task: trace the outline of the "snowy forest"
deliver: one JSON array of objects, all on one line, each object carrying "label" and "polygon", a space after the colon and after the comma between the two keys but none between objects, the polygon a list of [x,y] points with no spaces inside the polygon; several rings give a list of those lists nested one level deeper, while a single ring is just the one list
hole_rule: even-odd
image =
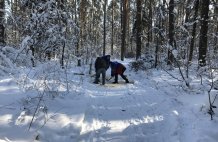
[{"label": "snowy forest", "polygon": [[[0,0],[0,142],[124,142],[217,142],[218,138],[218,41],[218,0]],[[95,62],[96,58],[110,54],[110,60],[120,62],[125,68],[125,75],[129,80],[127,84],[120,76],[117,84],[113,84],[112,67],[111,65],[106,72],[106,84],[93,84],[96,75]]]}]

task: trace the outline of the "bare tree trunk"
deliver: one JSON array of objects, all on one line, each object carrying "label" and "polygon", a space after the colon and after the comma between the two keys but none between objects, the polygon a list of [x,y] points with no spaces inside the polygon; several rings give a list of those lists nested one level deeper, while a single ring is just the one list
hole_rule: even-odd
[{"label": "bare tree trunk", "polygon": [[[186,5],[185,18],[185,24],[187,24],[189,22],[189,18],[190,16],[191,10],[190,6],[191,0],[187,0]],[[187,27],[186,25],[184,26]]]},{"label": "bare tree trunk", "polygon": [[5,9],[5,1],[4,0],[0,0],[0,9],[2,9],[0,12],[0,45],[5,45],[5,31],[4,22],[4,18],[5,14],[3,10]]},{"label": "bare tree trunk", "polygon": [[[79,45],[81,49],[83,46],[83,39],[84,35],[85,23],[85,19],[86,11],[85,6],[86,0],[81,0],[80,3],[80,12],[79,10],[80,14],[79,12],[80,16],[79,14],[80,21],[79,25],[80,29],[80,33],[79,38],[80,44]],[[79,50],[81,50],[80,48]]]},{"label": "bare tree trunk", "polygon": [[195,41],[196,31],[197,21],[195,20],[197,20],[199,5],[199,0],[196,0],[195,7],[194,20],[193,18],[194,22],[192,31],[191,44],[190,42],[189,56],[188,60],[189,64],[191,63],[193,55],[194,45]]},{"label": "bare tree trunk", "polygon": [[[158,15],[158,19],[157,23],[158,21],[157,25],[158,29],[158,33],[153,34],[157,36],[155,36],[156,41],[155,54],[155,64],[154,62],[155,69],[157,66],[159,61],[158,60],[159,47],[161,42],[160,38],[161,40],[161,27],[162,19],[161,15],[162,9],[163,6],[160,4],[159,3],[159,8],[157,13]],[[159,1],[160,3],[160,0]]]},{"label": "bare tree trunk", "polygon": [[[79,22],[78,18],[80,18],[76,15],[78,15],[77,4],[78,1],[76,0],[74,2],[74,11],[75,11],[74,15],[74,19],[76,23],[76,24],[74,31],[77,36],[77,41],[75,47],[76,45],[76,51],[75,52],[76,56],[79,56],[80,42],[80,33],[77,33],[77,29],[78,30],[76,27],[81,27],[79,26]],[[79,60],[77,65],[80,66],[79,62]]]},{"label": "bare tree trunk", "polygon": [[[218,33],[218,15],[217,17],[218,13],[218,5],[216,5],[215,6],[215,13],[214,11],[215,14],[214,19],[215,19],[214,23],[216,24],[215,29],[216,33]],[[217,38],[218,35],[217,35],[214,40],[214,51],[216,54],[217,56],[218,50],[218,36]],[[216,0],[216,4],[218,3],[218,0]]]},{"label": "bare tree trunk", "polygon": [[[66,44],[64,39],[63,44],[62,51],[61,62],[61,66],[64,70],[64,58],[65,50],[65,46]],[[67,4],[63,1],[65,0],[60,0],[59,6],[62,11],[64,11],[64,5]],[[67,27],[67,23],[65,21],[61,21],[64,23],[65,27]],[[64,34],[66,40],[66,30],[65,32],[65,36]]]},{"label": "bare tree trunk", "polygon": [[111,29],[111,55],[113,55],[113,51],[114,41],[114,0],[112,0],[112,19],[111,26],[112,24]]},{"label": "bare tree trunk", "polygon": [[104,32],[103,45],[103,55],[105,55],[106,45],[106,15],[108,14],[106,14],[107,0],[105,0],[104,7],[104,23],[103,21],[104,25]]},{"label": "bare tree trunk", "polygon": [[206,61],[207,45],[207,37],[208,27],[208,23],[209,15],[208,17],[209,10],[209,6],[210,0],[205,0],[201,1],[201,23],[200,21],[201,25],[200,33],[199,46],[199,60],[198,58],[199,66],[201,67],[206,66]]},{"label": "bare tree trunk", "polygon": [[120,0],[120,28],[123,29],[123,0]]},{"label": "bare tree trunk", "polygon": [[[80,1],[79,14],[79,25],[78,23],[79,29],[79,35],[78,39],[77,52],[77,57],[80,57],[81,55],[81,53],[80,53],[82,49],[80,48],[83,48],[83,40],[84,36],[85,22],[85,17],[86,11],[85,6],[86,0],[82,0]],[[78,58],[78,64],[76,65],[81,66],[81,60],[82,59]]]},{"label": "bare tree trunk", "polygon": [[127,8],[128,0],[124,0],[123,3],[123,21],[122,19],[123,23],[122,26],[123,24],[122,31],[122,38],[121,53],[121,60],[123,61],[124,60],[126,45],[126,33],[127,19]]},{"label": "bare tree trunk", "polygon": [[[16,34],[17,28],[16,30],[17,26],[16,27],[14,22],[13,20],[13,25],[11,33],[12,33],[12,38],[14,38],[9,40],[13,40],[11,42],[16,45],[17,45],[17,38]],[[11,6],[11,10],[13,15],[16,16],[17,10],[17,0],[11,1],[13,0],[10,0]]]},{"label": "bare tree trunk", "polygon": [[152,41],[152,16],[153,12],[152,7],[153,9],[152,2],[154,1],[149,1],[149,15],[148,28],[148,45],[147,45],[149,49],[150,44]]},{"label": "bare tree trunk", "polygon": [[[131,54],[132,52],[134,56],[134,51],[136,53],[133,48],[134,37],[132,35],[130,38],[130,49],[131,47],[130,51],[131,49]],[[136,2],[134,0],[133,5],[133,9],[136,9]],[[132,18],[131,22],[134,23],[135,22],[135,18]],[[132,15],[134,15],[133,13]],[[132,34],[134,34],[133,32]]]},{"label": "bare tree trunk", "polygon": [[63,41],[62,53],[61,60],[61,66],[63,70],[64,68],[64,60],[65,46],[65,41]]},{"label": "bare tree trunk", "polygon": [[127,5],[127,11],[126,15],[127,21],[127,29],[126,42],[126,48],[125,52],[129,51],[127,52],[129,52],[130,42],[130,1],[128,0]]},{"label": "bare tree trunk", "polygon": [[174,48],[174,43],[173,45],[174,41],[174,21],[175,23],[174,16],[174,0],[170,0],[169,5],[169,45],[168,49],[169,47],[168,52],[168,60],[167,64],[170,65],[172,65],[173,61],[173,56],[172,51]]},{"label": "bare tree trunk", "polygon": [[141,40],[142,24],[142,4],[141,0],[137,0],[137,8],[136,23],[136,31],[137,29],[136,38],[136,45],[137,45],[136,49],[137,47],[136,52],[136,60],[140,58],[141,56],[141,47],[142,45]]},{"label": "bare tree trunk", "polygon": [[[120,0],[120,27],[121,31],[122,32],[123,27],[123,0]],[[122,33],[121,32],[121,35],[122,35]],[[118,37],[117,39],[119,39]],[[121,44],[121,46],[122,46],[122,45]]]}]

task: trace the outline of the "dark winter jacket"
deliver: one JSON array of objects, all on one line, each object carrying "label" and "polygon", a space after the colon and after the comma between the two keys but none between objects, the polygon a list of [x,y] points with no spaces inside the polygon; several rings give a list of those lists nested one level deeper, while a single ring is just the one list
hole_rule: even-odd
[{"label": "dark winter jacket", "polygon": [[114,61],[116,62],[110,62],[111,72],[111,76],[113,76],[117,74],[123,74],[126,69],[126,67],[122,64],[118,62]]},{"label": "dark winter jacket", "polygon": [[110,64],[110,55],[105,55],[107,56],[97,57],[97,58],[95,62],[95,70],[97,71],[99,69],[104,68],[106,70],[109,68]]},{"label": "dark winter jacket", "polygon": [[110,55],[106,55],[101,57],[105,60],[106,64],[106,70],[109,68],[110,64]]}]

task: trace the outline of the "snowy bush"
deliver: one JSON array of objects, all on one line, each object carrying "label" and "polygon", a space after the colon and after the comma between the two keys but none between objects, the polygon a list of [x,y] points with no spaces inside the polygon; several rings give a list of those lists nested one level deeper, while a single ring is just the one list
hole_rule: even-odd
[{"label": "snowy bush", "polygon": [[135,71],[144,70],[151,69],[154,65],[154,60],[152,56],[147,56],[139,60],[134,61],[129,64],[130,68],[134,70]]},{"label": "snowy bush", "polygon": [[1,48],[0,53],[0,75],[4,75],[12,73],[13,74],[17,72],[17,69],[15,69],[19,66],[28,66],[28,67],[32,66],[32,55],[31,51],[27,48],[25,47],[20,49],[16,47],[4,46],[6,47],[0,47]]},{"label": "snowy bush", "polygon": [[25,73],[25,72],[19,76],[17,81],[19,86],[25,91],[35,91],[40,92],[52,97],[57,96],[56,94],[59,92],[66,92],[69,88],[68,89],[68,84],[67,71],[63,69],[62,68],[58,62],[59,61],[50,61],[39,65],[33,69],[31,69]]},{"label": "snowy bush", "polygon": [[42,118],[43,118],[44,122],[44,125],[47,121],[47,112],[49,108],[47,107],[46,103],[50,100],[65,94],[68,93],[68,81],[67,74],[66,70],[62,69],[62,68],[58,62],[59,61],[50,61],[39,65],[33,69],[29,70],[28,73],[21,74],[17,81],[18,85],[26,92],[30,92],[30,95],[25,98],[21,99],[22,111],[23,111],[25,115],[31,115],[32,119],[30,125],[29,124],[29,129],[31,128],[33,123],[34,123]]},{"label": "snowy bush", "polygon": [[24,26],[23,25],[24,36],[23,34],[24,40],[28,40],[28,45],[33,53],[34,59],[33,63],[38,61],[43,62],[47,59],[52,59],[52,58],[64,60],[68,57],[70,53],[72,53],[75,46],[74,44],[76,40],[75,37],[76,26],[74,22],[70,17],[71,13],[67,11],[68,7],[66,6],[63,7],[62,2],[53,0],[42,1],[22,0],[22,6],[26,8],[24,10],[28,18],[23,18],[22,22]]},{"label": "snowy bush", "polygon": [[17,72],[16,67],[22,65],[31,65],[31,55],[27,54],[24,50],[22,51],[19,50],[13,47],[7,46],[3,47],[0,47],[1,48],[0,53],[0,75],[4,75],[12,73],[13,74]]},{"label": "snowy bush", "polygon": [[135,71],[143,70],[147,69],[145,68],[143,60],[139,60],[132,62],[129,64],[130,68],[134,70]]}]

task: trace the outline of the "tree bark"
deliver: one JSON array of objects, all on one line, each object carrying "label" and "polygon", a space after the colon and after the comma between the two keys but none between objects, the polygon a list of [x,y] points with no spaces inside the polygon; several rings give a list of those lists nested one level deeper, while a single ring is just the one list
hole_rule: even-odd
[{"label": "tree bark", "polygon": [[106,14],[107,0],[105,0],[104,7],[104,23],[103,21],[104,25],[104,31],[103,44],[103,57],[105,55],[106,45],[106,15],[108,14]]},{"label": "tree bark", "polygon": [[[64,39],[63,44],[62,50],[61,61],[61,66],[63,70],[64,68],[64,60],[65,50],[65,46],[66,44]],[[60,0],[59,5],[59,6],[62,11],[66,11],[64,9],[64,5],[66,4],[64,0]],[[67,29],[67,24],[65,20],[63,18],[63,21],[62,21],[64,24]],[[66,40],[66,30],[65,32],[65,36],[64,34]]]},{"label": "tree bark", "polygon": [[5,45],[5,34],[4,19],[5,14],[2,10],[6,9],[5,8],[5,1],[4,0],[0,0],[0,9],[2,9],[0,12],[0,45],[3,45],[1,46]]},{"label": "tree bark", "polygon": [[85,10],[86,12],[85,8],[85,4],[86,0],[82,0],[80,1],[79,14],[79,19],[80,21],[78,25],[79,25],[79,33],[78,44],[78,48],[77,46],[78,50],[78,55],[76,56],[80,56],[81,52],[80,54],[80,51],[83,46],[84,28],[85,30]]},{"label": "tree bark", "polygon": [[200,31],[199,46],[199,57],[198,62],[200,67],[206,66],[206,61],[207,45],[207,37],[208,27],[208,23],[209,15],[208,17],[209,9],[209,0],[202,0],[201,3],[201,23],[200,21],[201,27]]},{"label": "tree bark", "polygon": [[154,1],[149,1],[149,15],[148,28],[148,49],[150,45],[150,44],[152,41],[152,20],[153,16],[152,18],[153,11],[152,9],[153,7],[153,3],[152,2]]},{"label": "tree bark", "polygon": [[112,0],[112,16],[111,29],[111,55],[113,55],[113,51],[114,41],[114,0]]},{"label": "tree bark", "polygon": [[142,24],[142,4],[141,0],[137,0],[137,8],[136,23],[136,31],[137,29],[136,38],[136,46],[137,44],[136,51],[136,60],[140,58],[141,56],[141,45],[142,47],[141,43],[142,45],[141,40]]},{"label": "tree bark", "polygon": [[175,48],[173,42],[174,44],[174,21],[175,23],[174,18],[174,0],[170,0],[169,5],[169,45],[168,49],[169,47],[168,52],[168,60],[167,64],[170,65],[172,65],[173,61],[173,57],[172,50]]},{"label": "tree bark", "polygon": [[[190,6],[191,0],[187,0],[186,5],[185,11],[186,9],[185,14],[185,28],[187,28],[187,25],[186,25],[189,21],[190,13],[191,15],[191,10]],[[196,5],[195,6],[196,8]]]},{"label": "tree bark", "polygon": [[194,22],[192,31],[192,35],[190,44],[189,55],[189,59],[188,57],[189,65],[191,63],[193,55],[194,45],[195,41],[196,31],[197,21],[195,20],[197,20],[199,5],[199,0],[196,0],[195,7],[194,20],[193,18]]},{"label": "tree bark", "polygon": [[[214,22],[216,23],[215,30],[217,34],[218,32],[218,15],[217,17],[218,13],[218,5],[216,5],[215,6],[215,16],[214,17],[215,21]],[[218,50],[218,36],[217,38],[218,35],[216,34],[217,35],[214,40],[214,51],[217,56]],[[218,0],[216,0],[216,4],[218,3]]]},{"label": "tree bark", "polygon": [[127,20],[127,8],[128,0],[123,0],[123,18],[122,22],[123,20],[122,33],[122,38],[121,53],[121,60],[123,61],[124,60],[126,45],[126,34]]}]

